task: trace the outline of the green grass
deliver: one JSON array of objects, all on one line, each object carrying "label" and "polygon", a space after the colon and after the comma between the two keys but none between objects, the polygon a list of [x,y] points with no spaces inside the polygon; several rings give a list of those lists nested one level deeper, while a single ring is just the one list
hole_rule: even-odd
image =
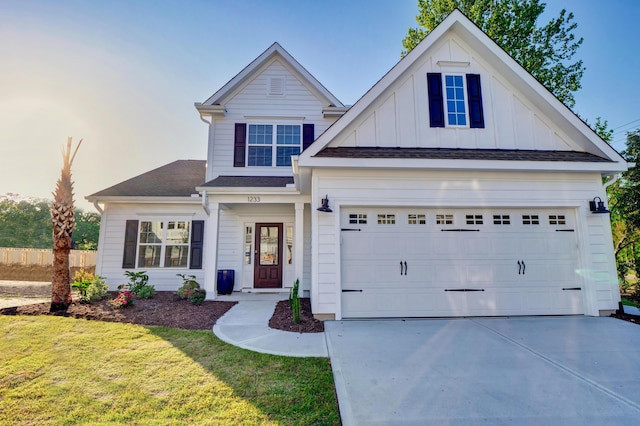
[{"label": "green grass", "polygon": [[628,306],[632,306],[639,307],[640,309],[640,303],[634,301],[624,297],[622,297],[621,300],[622,304]]},{"label": "green grass", "polygon": [[330,364],[327,358],[292,358],[260,354],[234,347],[219,340],[209,331],[193,331],[43,316],[0,316],[0,425],[19,424],[59,425],[70,424],[206,424],[225,425],[254,424],[331,425],[340,423]]}]

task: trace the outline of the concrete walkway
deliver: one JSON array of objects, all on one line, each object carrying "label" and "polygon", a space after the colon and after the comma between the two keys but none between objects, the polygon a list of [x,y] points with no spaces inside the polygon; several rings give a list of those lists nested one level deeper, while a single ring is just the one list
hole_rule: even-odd
[{"label": "concrete walkway", "polygon": [[299,357],[329,357],[324,333],[300,333],[288,332],[272,329],[267,325],[274,312],[277,301],[288,299],[288,293],[242,293],[229,296],[220,296],[215,300],[227,301],[240,301],[217,321],[213,328],[214,334],[222,340],[232,345],[257,352],[276,355]]}]

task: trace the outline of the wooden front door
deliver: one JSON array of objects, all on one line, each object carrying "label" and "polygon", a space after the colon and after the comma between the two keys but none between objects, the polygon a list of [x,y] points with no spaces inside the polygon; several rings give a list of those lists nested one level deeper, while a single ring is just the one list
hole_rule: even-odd
[{"label": "wooden front door", "polygon": [[254,259],[254,288],[282,288],[282,241],[283,225],[280,223],[256,223]]}]

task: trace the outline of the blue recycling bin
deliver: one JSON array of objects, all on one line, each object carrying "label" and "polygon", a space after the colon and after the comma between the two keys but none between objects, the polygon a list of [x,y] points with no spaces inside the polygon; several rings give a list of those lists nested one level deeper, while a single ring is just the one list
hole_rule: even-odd
[{"label": "blue recycling bin", "polygon": [[232,294],[234,287],[234,270],[221,269],[217,271],[217,293],[223,295],[227,295]]}]

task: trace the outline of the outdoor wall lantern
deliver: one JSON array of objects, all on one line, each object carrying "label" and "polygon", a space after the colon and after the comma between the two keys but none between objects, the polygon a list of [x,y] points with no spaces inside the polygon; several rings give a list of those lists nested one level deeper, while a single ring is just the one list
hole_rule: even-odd
[{"label": "outdoor wall lantern", "polygon": [[589,207],[591,212],[596,214],[603,213],[610,213],[610,210],[607,209],[604,203],[601,199],[600,197],[595,197],[593,200],[589,201]]},{"label": "outdoor wall lantern", "polygon": [[325,195],[325,199],[324,197],[321,201],[321,205],[317,210],[321,212],[329,212],[327,213],[333,212],[331,208],[329,206],[329,202],[328,195]]}]

